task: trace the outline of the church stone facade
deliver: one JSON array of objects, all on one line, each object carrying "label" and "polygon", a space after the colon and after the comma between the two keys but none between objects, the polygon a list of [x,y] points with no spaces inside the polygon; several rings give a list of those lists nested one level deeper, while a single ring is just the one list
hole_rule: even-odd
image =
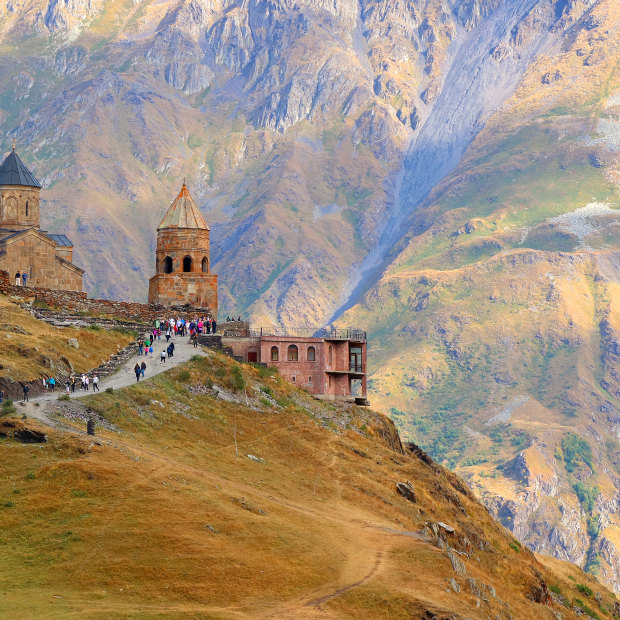
[{"label": "church stone facade", "polygon": [[217,317],[218,300],[217,287],[217,276],[211,273],[210,256],[210,229],[192,198],[184,182],[182,189],[167,211],[157,230],[156,273],[149,281],[149,303],[173,306],[189,304],[195,307],[210,309],[212,317]]},{"label": "church stone facade", "polygon": [[31,286],[59,290],[81,291],[84,271],[72,263],[73,245],[64,234],[54,234],[40,230],[40,199],[41,185],[24,164],[14,149],[0,166],[0,270],[6,270],[12,278],[16,272],[26,273],[28,277],[27,284]]}]

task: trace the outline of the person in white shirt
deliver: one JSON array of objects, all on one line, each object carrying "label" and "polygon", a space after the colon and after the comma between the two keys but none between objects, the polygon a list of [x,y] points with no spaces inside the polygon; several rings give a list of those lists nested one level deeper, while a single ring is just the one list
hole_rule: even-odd
[{"label": "person in white shirt", "polygon": [[93,383],[93,391],[100,391],[99,388],[99,379],[97,375],[95,374],[92,381]]}]

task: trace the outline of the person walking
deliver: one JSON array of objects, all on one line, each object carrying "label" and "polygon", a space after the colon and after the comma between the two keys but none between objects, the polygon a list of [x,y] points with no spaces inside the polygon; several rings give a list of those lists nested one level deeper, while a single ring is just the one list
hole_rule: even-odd
[{"label": "person walking", "polygon": [[73,393],[75,392],[76,378],[73,374],[71,377],[71,392]]},{"label": "person walking", "polygon": [[23,402],[25,402],[29,401],[29,395],[30,387],[28,383],[25,383],[23,386]]},{"label": "person walking", "polygon": [[171,333],[169,325],[168,327],[165,334],[166,338],[166,342],[168,342],[170,341]]},{"label": "person walking", "polygon": [[81,390],[85,390],[86,388],[86,377],[84,373],[83,373],[81,377]]},{"label": "person walking", "polygon": [[20,286],[21,284],[21,275],[19,270],[18,270],[15,275],[15,286]]},{"label": "person walking", "polygon": [[170,343],[171,355],[169,356],[173,357],[174,355],[175,346],[174,342],[172,342]]},{"label": "person walking", "polygon": [[166,360],[166,351],[164,350],[162,350],[160,356],[160,366],[162,362],[163,363],[165,364]]},{"label": "person walking", "polygon": [[147,366],[145,362],[143,360],[140,366],[141,374],[142,378],[144,378],[145,372]]},{"label": "person walking", "polygon": [[90,379],[90,378],[87,374],[85,377],[85,391],[89,391]]},{"label": "person walking", "polygon": [[0,389],[0,405],[2,404],[4,396],[4,391]]},{"label": "person walking", "polygon": [[71,385],[70,378],[67,378],[66,382],[65,383],[65,389],[67,396],[70,392],[70,387]]},{"label": "person walking", "polygon": [[142,356],[143,352],[144,344],[145,344],[143,339],[141,337],[138,342],[138,356]]},{"label": "person walking", "polygon": [[97,375],[95,374],[92,381],[93,383],[93,392],[97,391],[101,391],[99,389],[99,379]]},{"label": "person walking", "polygon": [[22,285],[26,288],[28,276],[25,270],[22,274]]},{"label": "person walking", "polygon": [[56,382],[54,378],[52,377],[50,377],[48,381],[51,391],[55,391],[55,386]]},{"label": "person walking", "polygon": [[134,368],[134,372],[136,376],[136,381],[139,382],[141,375],[141,368],[139,363],[136,363],[136,364]]},{"label": "person walking", "polygon": [[167,352],[169,358],[170,357],[172,356],[172,343],[170,343],[167,348]]},{"label": "person walking", "polygon": [[192,342],[194,348],[197,348],[198,344],[198,340],[197,335],[195,332],[192,332],[192,334],[190,338],[190,342]]},{"label": "person walking", "polygon": [[215,334],[217,326],[216,319],[213,319],[212,322],[212,333]]}]

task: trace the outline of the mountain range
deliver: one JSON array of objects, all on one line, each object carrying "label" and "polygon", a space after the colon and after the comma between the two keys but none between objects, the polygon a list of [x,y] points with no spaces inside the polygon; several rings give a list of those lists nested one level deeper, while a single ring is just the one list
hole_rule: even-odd
[{"label": "mountain range", "polygon": [[372,402],[390,413],[403,435],[464,476],[493,513],[531,548],[580,564],[617,590],[620,586],[620,262],[618,195],[620,180],[620,8],[615,0],[180,0],[23,0],[12,0],[0,6],[0,128],[5,151],[15,136],[20,153],[44,185],[42,222],[75,241],[75,261],[87,269],[87,287],[91,295],[144,300],[154,261],[155,228],[185,177],[212,230],[213,270],[219,275],[221,308],[250,317],[253,324],[321,325],[331,321],[365,326],[369,330]]}]

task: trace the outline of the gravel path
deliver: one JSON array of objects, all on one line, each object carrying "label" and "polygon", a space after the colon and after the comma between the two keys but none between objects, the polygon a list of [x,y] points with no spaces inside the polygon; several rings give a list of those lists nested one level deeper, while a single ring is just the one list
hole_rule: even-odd
[{"label": "gravel path", "polygon": [[[159,357],[161,352],[167,345],[165,338],[157,342],[152,357],[133,356],[112,375],[101,381],[99,385],[101,391],[111,387],[116,390],[136,383],[136,377],[133,369],[137,361],[146,361],[147,365],[143,381],[148,379],[188,361],[194,355],[206,355],[201,347],[194,348],[187,338],[173,337],[171,340],[175,343],[174,357],[167,359],[165,364],[160,363]],[[75,430],[49,416],[53,409],[50,403],[58,403],[58,397],[65,394],[64,384],[54,392],[48,392],[36,397],[32,397],[28,403],[17,402],[19,412],[36,419],[49,426],[66,430]],[[69,396],[72,401],[93,394],[92,390],[85,391],[77,390]]]}]

